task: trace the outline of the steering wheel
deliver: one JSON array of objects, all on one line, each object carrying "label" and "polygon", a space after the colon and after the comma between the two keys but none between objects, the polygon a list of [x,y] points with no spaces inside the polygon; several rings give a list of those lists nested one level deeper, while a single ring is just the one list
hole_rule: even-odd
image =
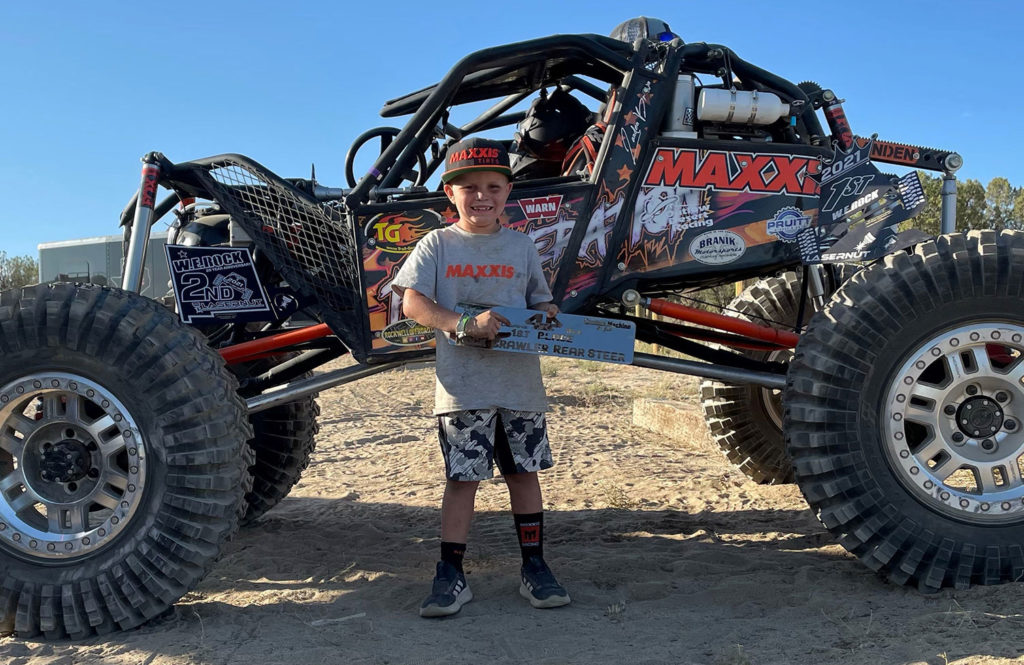
[{"label": "steering wheel", "polygon": [[[357,183],[354,173],[354,166],[356,154],[367,143],[375,138],[380,138],[380,153],[384,152],[401,130],[393,127],[378,127],[367,131],[357,137],[348,151],[345,160],[345,175],[349,187],[355,187]],[[427,164],[425,152],[417,156],[418,172],[410,170],[403,174],[403,180],[408,180],[415,186],[422,185],[426,178]]]}]

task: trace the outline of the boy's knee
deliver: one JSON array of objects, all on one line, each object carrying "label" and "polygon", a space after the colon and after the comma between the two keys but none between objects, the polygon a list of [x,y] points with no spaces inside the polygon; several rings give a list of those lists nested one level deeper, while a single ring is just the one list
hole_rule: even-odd
[{"label": "boy's knee", "polygon": [[475,493],[481,481],[464,481],[448,479],[447,482],[447,489],[452,492],[461,493]]},{"label": "boy's knee", "polygon": [[502,475],[507,485],[518,486],[525,486],[539,483],[537,472],[524,472],[520,473]]}]

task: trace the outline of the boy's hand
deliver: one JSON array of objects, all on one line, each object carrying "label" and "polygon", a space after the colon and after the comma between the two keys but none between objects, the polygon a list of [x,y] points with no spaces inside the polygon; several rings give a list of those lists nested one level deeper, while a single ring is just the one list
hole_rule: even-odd
[{"label": "boy's hand", "polygon": [[544,312],[549,320],[555,318],[560,312],[559,307],[553,303],[541,303],[534,306],[533,309]]},{"label": "boy's hand", "polygon": [[483,312],[471,319],[466,327],[466,334],[473,338],[492,340],[496,338],[501,325],[511,323],[507,318],[491,310]]}]

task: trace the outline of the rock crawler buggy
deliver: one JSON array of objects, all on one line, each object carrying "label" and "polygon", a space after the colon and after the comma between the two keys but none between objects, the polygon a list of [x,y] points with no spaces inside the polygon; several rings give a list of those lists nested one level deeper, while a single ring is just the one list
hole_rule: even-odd
[{"label": "rock crawler buggy", "polygon": [[[635,353],[635,365],[706,377],[701,393],[712,435],[735,462],[760,482],[796,481],[823,524],[851,553],[889,579],[928,590],[1017,580],[1024,572],[1024,235],[990,231],[952,234],[957,154],[854,136],[835,93],[810,82],[796,85],[750,64],[724,46],[683,42],[665,29],[648,38],[640,21],[618,31],[619,38],[567,34],[492,48],[466,56],[436,85],[385,103],[383,117],[410,116],[403,129],[371,129],[353,148],[380,137],[382,153],[358,182],[348,159],[349,189],[324,188],[313,179],[283,179],[245,156],[225,155],[175,164],[157,152],[145,156],[140,190],[121,216],[128,240],[122,289],[61,282],[0,293],[0,621],[20,635],[79,636],[138,625],[166,610],[202,579],[242,520],[255,518],[286,494],[307,462],[316,430],[316,392],[432,355],[430,332],[405,319],[389,281],[418,238],[450,221],[453,211],[442,193],[423,186],[441,162],[445,145],[465,136],[520,123],[520,150],[538,110],[515,111],[530,96],[583,98],[603,107],[563,145],[545,173],[523,165],[503,221],[535,239],[562,310],[634,321],[637,337],[695,359]],[[175,276],[175,301],[163,304],[138,296],[149,228],[177,205],[167,256]],[[876,161],[944,172],[943,231],[938,239],[900,226],[924,205],[916,173],[897,178],[878,171]],[[757,278],[724,316],[666,301],[665,295]],[[488,99],[494,104],[463,125],[452,122],[451,111]],[[357,363],[313,377],[311,370],[347,352]],[[676,323],[635,317],[637,306],[669,315]]]}]

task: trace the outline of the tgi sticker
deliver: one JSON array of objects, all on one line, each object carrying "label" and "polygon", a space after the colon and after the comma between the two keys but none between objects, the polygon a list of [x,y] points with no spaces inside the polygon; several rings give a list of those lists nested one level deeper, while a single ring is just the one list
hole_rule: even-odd
[{"label": "tgi sticker", "polygon": [[256,273],[248,248],[215,247],[199,247],[167,245],[165,247],[175,297],[178,304],[179,315],[183,322],[189,323],[196,319],[267,320],[271,311],[263,288]]},{"label": "tgi sticker", "polygon": [[737,260],[744,254],[746,247],[743,238],[734,232],[724,230],[708,231],[698,236],[690,243],[689,250],[694,259],[702,263],[710,265],[720,265],[730,263]]}]

